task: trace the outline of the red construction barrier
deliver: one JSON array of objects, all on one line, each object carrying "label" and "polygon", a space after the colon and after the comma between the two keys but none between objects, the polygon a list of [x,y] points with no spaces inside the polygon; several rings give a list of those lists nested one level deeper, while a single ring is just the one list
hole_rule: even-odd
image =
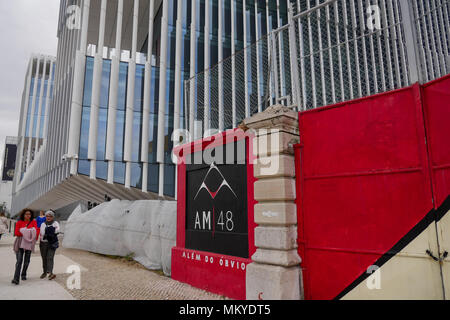
[{"label": "red construction barrier", "polygon": [[[341,298],[364,279],[367,269],[375,263],[380,264],[404,246],[406,235],[425,218],[433,207],[431,185],[420,91],[420,86],[414,86],[365,98],[300,113],[299,118],[301,146],[297,147],[298,198],[299,244],[304,279],[305,297],[309,299],[328,299]],[[448,121],[435,127],[434,122],[439,122],[440,112],[449,112],[448,103],[440,108],[434,107],[433,99],[443,99],[432,95],[427,98],[433,106],[429,111],[429,121],[433,123],[430,132],[434,139],[433,145],[448,145],[449,130]],[[436,168],[443,172],[439,166],[450,161],[449,148],[435,150]],[[442,190],[441,200],[448,192],[448,171],[444,171],[441,181],[436,183],[436,188]],[[441,88],[447,84],[438,82],[426,90],[442,93]]]},{"label": "red construction barrier", "polygon": [[430,158],[432,173],[433,189],[435,197],[436,209],[441,205],[450,193],[450,123],[450,75],[447,76],[424,85],[422,89],[423,105],[425,117],[427,134],[428,147]]}]

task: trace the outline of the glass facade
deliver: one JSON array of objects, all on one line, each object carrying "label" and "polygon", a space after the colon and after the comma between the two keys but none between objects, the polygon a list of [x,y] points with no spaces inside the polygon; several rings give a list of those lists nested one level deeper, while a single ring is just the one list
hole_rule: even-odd
[{"label": "glass facade", "polygon": [[[132,150],[131,177],[131,187],[142,189],[142,168],[141,155],[144,85],[145,66],[137,63],[136,68],[135,90],[134,95]],[[125,132],[128,68],[128,62],[120,62],[119,70],[118,103],[116,112],[114,158],[114,183],[125,184],[124,140]],[[96,179],[107,180],[108,163],[105,158],[108,111],[108,105],[111,65],[111,60],[103,59],[99,115],[96,163]],[[90,175],[90,162],[88,158],[88,152],[91,110],[92,89],[94,62],[94,57],[87,56],[86,62],[80,141],[78,174]],[[149,123],[149,150],[148,161],[149,165],[148,182],[148,191],[158,192],[159,178],[159,166],[156,161],[157,112],[159,69],[152,67],[152,76],[151,97],[155,98],[151,101]]]},{"label": "glass facade", "polygon": [[[47,96],[47,89],[49,81],[48,79],[42,80],[41,78],[37,78],[37,87],[36,91],[35,100],[35,106],[33,114],[31,114],[32,112],[34,92],[33,88],[36,81],[36,78],[32,77],[31,80],[28,105],[25,132],[25,137],[36,138],[43,138],[43,134],[44,130],[45,120],[47,116],[46,110]],[[42,96],[41,114],[39,115],[40,92],[42,84],[44,85]],[[33,119],[33,130],[30,134],[31,126],[31,119]],[[38,126],[39,122],[39,131],[37,134]],[[50,100],[52,97],[51,92],[50,94]],[[50,84],[53,86],[53,83]]]},{"label": "glass facade", "polygon": [[[148,141],[148,168],[147,191],[159,193],[159,183],[160,167],[156,160],[157,152],[158,115],[160,107],[164,107],[164,154],[163,195],[175,196],[175,167],[171,159],[173,144],[171,139],[174,123],[176,47],[176,33],[177,1],[169,0],[168,35],[161,35],[162,4],[155,12],[150,92],[150,106]],[[222,0],[222,12],[219,13],[219,0],[211,0],[209,8],[209,47],[207,53],[209,57],[209,66],[215,66],[219,61],[219,42],[222,42],[222,60],[232,55],[232,42],[234,42],[236,52],[257,41],[257,36],[267,35],[267,19],[269,19],[271,29],[278,28],[278,13],[282,18],[283,24],[287,19],[286,2],[280,6],[279,14],[275,1],[270,1],[267,9],[265,0],[249,0],[243,8],[243,1],[235,0]],[[131,178],[131,187],[142,188],[142,169],[141,154],[145,65],[137,64],[134,97]],[[126,112],[128,62],[120,62],[117,114],[116,118],[114,183],[125,184],[125,164],[123,160]],[[107,165],[105,154],[108,108],[108,96],[111,61],[104,59],[103,66],[101,104],[99,114],[97,156],[97,178],[107,180]],[[93,57],[87,57],[85,79],[78,170],[80,174],[89,175],[90,167],[87,155],[88,149],[93,69],[94,61]],[[190,62],[192,0],[183,0],[182,17],[181,82],[180,128],[185,127],[184,96],[184,81],[190,77]],[[195,44],[196,52],[196,73],[205,70],[205,0],[196,0]],[[159,61],[162,36],[167,37],[166,106],[159,106],[159,88],[160,76]],[[256,77],[257,66],[248,63],[248,81],[253,84],[249,93],[249,99],[257,99],[258,91]],[[210,112],[213,116],[218,113],[218,101],[210,101]],[[219,85],[218,80],[212,80],[207,90],[217,90]],[[236,88],[244,88],[244,79],[236,78]],[[225,117],[225,129],[231,128],[231,117]],[[244,20],[247,24],[247,43],[244,43]],[[219,34],[219,14],[222,16],[222,34]],[[236,68],[242,69],[245,61],[236,61]],[[147,54],[147,40],[139,52]],[[203,122],[202,113],[196,112],[199,121]],[[232,23],[235,28],[235,37],[231,37]],[[246,115],[242,111],[237,120],[242,120]],[[210,123],[211,128],[218,128],[218,123]],[[232,15],[232,1],[234,1],[235,11]],[[203,95],[199,95],[196,99],[202,99]],[[230,81],[229,76],[223,81]],[[249,56],[256,52],[248,52]],[[210,118],[217,119],[217,115]]]},{"label": "glass facade", "polygon": [[[53,97],[53,83],[55,67],[51,68],[51,64],[48,60],[44,67],[44,61],[34,60],[33,62],[36,69],[39,61],[39,67],[37,75],[34,71],[30,78],[29,86],[28,103],[25,107],[26,115],[24,133],[25,142],[22,147],[21,154],[24,155],[22,165],[20,176],[22,177],[28,165],[27,160],[28,150],[29,146],[31,148],[30,159],[30,164],[34,160],[36,146],[39,150],[43,143],[45,128],[47,124],[48,111],[47,108],[50,104]],[[51,76],[50,73],[51,69],[53,70]],[[47,88],[50,84],[51,88]]]}]

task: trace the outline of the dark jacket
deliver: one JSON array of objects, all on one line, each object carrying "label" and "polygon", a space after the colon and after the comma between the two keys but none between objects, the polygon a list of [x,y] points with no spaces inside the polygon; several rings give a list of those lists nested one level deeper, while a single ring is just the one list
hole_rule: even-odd
[{"label": "dark jacket", "polygon": [[59,247],[58,239],[57,235],[55,231],[55,227],[54,227],[50,225],[48,226],[47,226],[45,231],[44,240],[47,240],[50,246],[56,249],[57,248]]}]

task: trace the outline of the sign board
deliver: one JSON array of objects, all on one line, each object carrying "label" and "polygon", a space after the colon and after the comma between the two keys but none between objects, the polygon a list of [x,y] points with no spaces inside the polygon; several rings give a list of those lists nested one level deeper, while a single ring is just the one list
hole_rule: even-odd
[{"label": "sign board", "polygon": [[17,146],[13,144],[6,144],[4,153],[2,181],[12,181],[14,176],[16,158]]},{"label": "sign board", "polygon": [[[254,251],[254,229],[253,208],[254,204],[253,187],[253,166],[249,158],[249,144],[251,140],[243,134],[236,135],[237,129],[185,145],[177,149],[182,159],[178,165],[178,193],[177,244],[172,251],[172,278],[206,290],[239,299],[245,299],[245,275],[246,265],[251,262],[250,258]],[[233,135],[233,139],[226,138]]]},{"label": "sign board", "polygon": [[[247,167],[244,158],[239,160],[235,151],[235,158],[232,164],[220,164],[214,161],[209,164],[191,164],[186,167],[186,248],[223,254],[245,258],[248,258],[248,221],[247,198]],[[245,140],[233,143],[234,151],[241,148],[245,151]],[[217,148],[213,152],[217,154]],[[227,148],[223,148],[226,153]]]}]

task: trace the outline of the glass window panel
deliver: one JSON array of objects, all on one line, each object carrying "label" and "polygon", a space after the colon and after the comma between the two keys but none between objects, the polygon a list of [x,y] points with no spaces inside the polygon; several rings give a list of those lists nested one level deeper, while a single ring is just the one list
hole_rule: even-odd
[{"label": "glass window panel", "polygon": [[111,69],[111,60],[107,60],[105,59],[103,60],[102,69],[102,76],[100,94],[100,108],[108,108],[109,96],[110,73]]},{"label": "glass window panel", "polygon": [[125,111],[119,110],[118,110],[116,114],[116,126],[115,141],[115,145],[114,150],[115,154],[114,157],[115,161],[122,161],[123,159],[124,142],[125,122]]},{"label": "glass window panel", "polygon": [[142,113],[140,112],[133,112],[133,120],[132,141],[132,161],[134,162],[138,162],[142,159],[140,159],[141,151],[141,139],[142,133],[141,135],[142,127]]},{"label": "glass window panel", "polygon": [[88,151],[89,134],[90,116],[90,107],[83,107],[82,114],[81,130],[80,135],[80,142],[79,159],[87,159]]},{"label": "glass window panel", "polygon": [[98,134],[97,147],[97,160],[105,160],[106,145],[106,141],[107,125],[108,110],[100,107],[99,112]]},{"label": "glass window panel", "polygon": [[164,167],[164,195],[172,197],[176,196],[175,195],[175,166],[170,164],[165,164]]},{"label": "glass window panel", "polygon": [[148,191],[158,193],[159,191],[159,164],[149,164],[148,169],[148,188],[147,186]]},{"label": "glass window panel", "polygon": [[119,161],[115,161],[114,164],[114,183],[125,184],[125,174],[126,164],[123,162]]},{"label": "glass window panel", "polygon": [[131,186],[137,188],[141,189],[142,187],[142,163],[132,163],[131,166]]},{"label": "glass window panel", "polygon": [[118,107],[117,105],[118,110],[125,110],[126,106],[127,85],[128,69],[128,64],[125,62],[120,62],[119,73],[118,97]]},{"label": "glass window panel", "polygon": [[90,106],[91,103],[92,91],[93,71],[94,59],[91,57],[87,57],[86,60],[85,81],[84,85],[83,106]]},{"label": "glass window panel", "polygon": [[79,160],[78,163],[78,173],[82,175],[86,175],[89,176],[90,172],[90,161],[86,160]]},{"label": "glass window panel", "polygon": [[96,175],[97,179],[107,180],[108,166],[108,162],[104,161],[97,160],[96,163]]}]

